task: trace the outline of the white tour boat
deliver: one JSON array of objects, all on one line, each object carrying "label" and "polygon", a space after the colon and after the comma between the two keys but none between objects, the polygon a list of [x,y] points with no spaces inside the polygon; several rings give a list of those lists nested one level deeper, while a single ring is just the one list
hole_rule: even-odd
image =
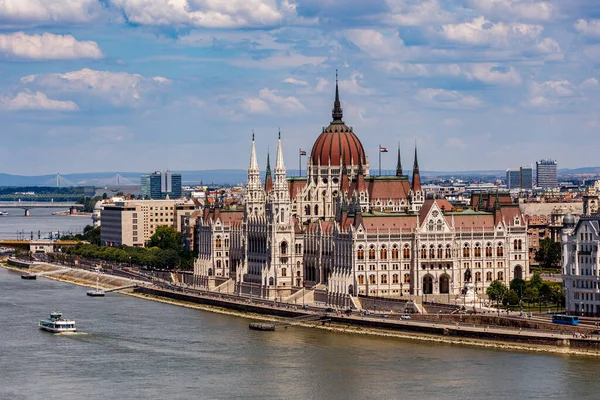
[{"label": "white tour boat", "polygon": [[53,312],[50,314],[50,318],[39,321],[39,325],[40,329],[50,332],[55,333],[76,332],[75,321],[62,318],[62,312]]}]

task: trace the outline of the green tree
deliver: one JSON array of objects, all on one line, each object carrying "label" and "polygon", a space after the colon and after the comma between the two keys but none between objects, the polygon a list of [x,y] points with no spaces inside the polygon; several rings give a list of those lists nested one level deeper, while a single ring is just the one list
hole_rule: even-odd
[{"label": "green tree", "polygon": [[543,282],[539,273],[535,272],[532,277],[529,283],[529,287],[533,287],[539,290],[539,289]]},{"label": "green tree", "polygon": [[518,295],[515,291],[511,289],[507,293],[503,300],[503,304],[506,305],[518,305],[520,300]]},{"label": "green tree", "polygon": [[518,294],[520,300],[524,295],[526,288],[527,284],[526,283],[523,279],[519,278],[514,278],[510,283],[510,290],[512,290],[516,293]]},{"label": "green tree", "polygon": [[489,299],[493,301],[502,301],[507,291],[507,287],[501,280],[496,280],[491,283],[487,289],[486,293]]},{"label": "green tree", "polygon": [[182,237],[181,233],[176,231],[172,226],[168,226],[159,226],[148,242],[148,247],[157,247],[163,250],[167,250],[170,249],[179,252],[182,250]]},{"label": "green tree", "polygon": [[539,292],[537,288],[532,286],[530,286],[525,289],[524,294],[524,298],[531,302],[536,302],[539,297]]},{"label": "green tree", "polygon": [[551,238],[547,237],[540,241],[539,248],[536,252],[535,257],[535,261],[539,262],[541,267],[546,268],[551,268],[559,265],[561,256],[561,248],[560,243],[554,242]]}]

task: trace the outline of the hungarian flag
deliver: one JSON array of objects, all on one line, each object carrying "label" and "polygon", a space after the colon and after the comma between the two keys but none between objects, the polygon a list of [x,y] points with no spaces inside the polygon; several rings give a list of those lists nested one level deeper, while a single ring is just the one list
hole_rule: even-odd
[{"label": "hungarian flag", "polygon": [[380,152],[384,153],[389,151],[388,150],[388,149],[384,147],[380,147]]},{"label": "hungarian flag", "polygon": [[306,154],[307,154],[305,150],[300,149],[300,156],[306,156]]}]

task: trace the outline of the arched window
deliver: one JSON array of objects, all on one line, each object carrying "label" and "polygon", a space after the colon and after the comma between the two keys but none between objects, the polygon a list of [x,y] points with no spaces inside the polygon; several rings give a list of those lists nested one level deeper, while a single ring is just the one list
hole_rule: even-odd
[{"label": "arched window", "polygon": [[364,285],[364,277],[363,275],[359,275],[358,278],[358,284],[360,285]]},{"label": "arched window", "polygon": [[387,275],[383,274],[385,275],[381,275],[381,284],[387,284]]},{"label": "arched window", "polygon": [[443,257],[443,250],[441,245],[438,245],[437,254],[437,258],[440,259]]},{"label": "arched window", "polygon": [[522,240],[519,239],[518,242],[518,250],[522,250]]},{"label": "arched window", "polygon": [[285,255],[287,254],[288,246],[287,242],[285,241],[283,241],[280,245],[280,253],[281,255]]},{"label": "arched window", "polygon": [[380,250],[380,259],[383,260],[387,260],[387,249],[384,244]]},{"label": "arched window", "polygon": [[397,246],[398,245],[393,245],[392,252],[392,259],[397,260],[399,257],[399,252]]},{"label": "arched window", "polygon": [[410,257],[410,249],[408,245],[405,245],[403,249],[403,258],[405,259],[409,259]]},{"label": "arched window", "polygon": [[437,223],[437,231],[442,231],[443,229],[443,224],[441,220],[438,220]]},{"label": "arched window", "polygon": [[513,247],[515,251],[516,250],[518,249],[518,241],[515,239],[513,243]]},{"label": "arched window", "polygon": [[446,245],[445,256],[446,260],[447,259],[451,258],[451,249],[450,245]]},{"label": "arched window", "polygon": [[376,279],[375,275],[370,275],[369,278],[369,283],[372,284],[376,284]]},{"label": "arched window", "polygon": [[393,277],[392,283],[394,284],[398,284],[399,282],[399,278],[398,274],[394,274]]},{"label": "arched window", "polygon": [[434,246],[432,245],[430,245],[429,254],[429,258],[434,259],[435,257],[435,253]]},{"label": "arched window", "polygon": [[422,245],[421,252],[421,258],[426,259],[427,257],[427,253],[426,246],[424,245]]},{"label": "arched window", "polygon": [[497,275],[498,277],[497,279],[501,281],[505,280],[504,279],[503,271],[499,271]]},{"label": "arched window", "polygon": [[314,208],[314,215],[318,215],[319,214],[319,210],[318,205],[315,205]]},{"label": "arched window", "polygon": [[502,243],[498,243],[497,250],[496,248],[496,253],[497,257],[503,257],[503,247]]},{"label": "arched window", "polygon": [[404,283],[410,283],[410,274],[406,273],[405,275],[404,273]]},{"label": "arched window", "polygon": [[282,268],[281,273],[282,277],[286,277],[287,275],[287,270],[286,268]]},{"label": "arched window", "polygon": [[474,252],[474,256],[477,257],[481,257],[481,245],[478,243],[475,244]]},{"label": "arched window", "polygon": [[369,260],[375,260],[375,251],[374,246],[370,246],[369,253]]},{"label": "arched window", "polygon": [[434,224],[433,220],[430,220],[428,224],[428,231],[433,231],[434,229]]},{"label": "arched window", "polygon": [[475,275],[475,281],[477,282],[481,282],[481,272],[476,272]]},{"label": "arched window", "polygon": [[470,248],[468,244],[466,242],[463,247],[463,257],[470,257]]},{"label": "arched window", "polygon": [[305,208],[305,214],[306,216],[310,216],[311,214],[311,212],[310,205],[306,205]]},{"label": "arched window", "polygon": [[221,268],[221,260],[217,260],[216,263],[216,268],[219,269]]},{"label": "arched window", "polygon": [[364,260],[364,249],[361,248],[363,247],[359,247],[359,249],[357,251],[357,259],[360,260]]},{"label": "arched window", "polygon": [[487,243],[485,253],[486,257],[492,257],[493,254],[492,245],[491,243]]},{"label": "arched window", "polygon": [[486,281],[492,281],[492,272],[486,272]]},{"label": "arched window", "polygon": [[221,248],[222,246],[222,241],[220,236],[218,236],[216,237],[215,246],[217,248]]}]

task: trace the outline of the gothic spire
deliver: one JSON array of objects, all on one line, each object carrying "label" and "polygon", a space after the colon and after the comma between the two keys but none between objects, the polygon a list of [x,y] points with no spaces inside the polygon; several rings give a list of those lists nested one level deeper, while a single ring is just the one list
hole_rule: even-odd
[{"label": "gothic spire", "polygon": [[338,81],[338,77],[337,68],[336,70],[336,84],[335,97],[334,106],[332,112],[333,123],[334,122],[343,123],[342,119],[343,117],[343,113],[340,102],[339,97]]},{"label": "gothic spire", "polygon": [[272,190],[273,185],[271,169],[270,164],[270,154],[268,151],[267,158],[267,162],[265,180],[265,190],[268,192]]},{"label": "gothic spire", "polygon": [[398,141],[398,146],[397,163],[396,176],[402,176],[403,174],[401,162],[400,144]]},{"label": "gothic spire", "polygon": [[421,186],[419,168],[417,154],[417,147],[415,142],[415,147],[414,162],[413,166],[412,187],[413,192],[420,191],[421,191]]},{"label": "gothic spire", "polygon": [[254,172],[259,170],[258,164],[257,162],[255,144],[254,133],[253,131],[252,137],[252,141],[251,154],[250,161],[249,170]]},{"label": "gothic spire", "polygon": [[284,165],[282,148],[281,139],[281,134],[279,130],[278,139],[278,143],[276,159],[276,163],[275,167],[276,173],[281,172],[281,170],[285,170],[285,165]]}]

